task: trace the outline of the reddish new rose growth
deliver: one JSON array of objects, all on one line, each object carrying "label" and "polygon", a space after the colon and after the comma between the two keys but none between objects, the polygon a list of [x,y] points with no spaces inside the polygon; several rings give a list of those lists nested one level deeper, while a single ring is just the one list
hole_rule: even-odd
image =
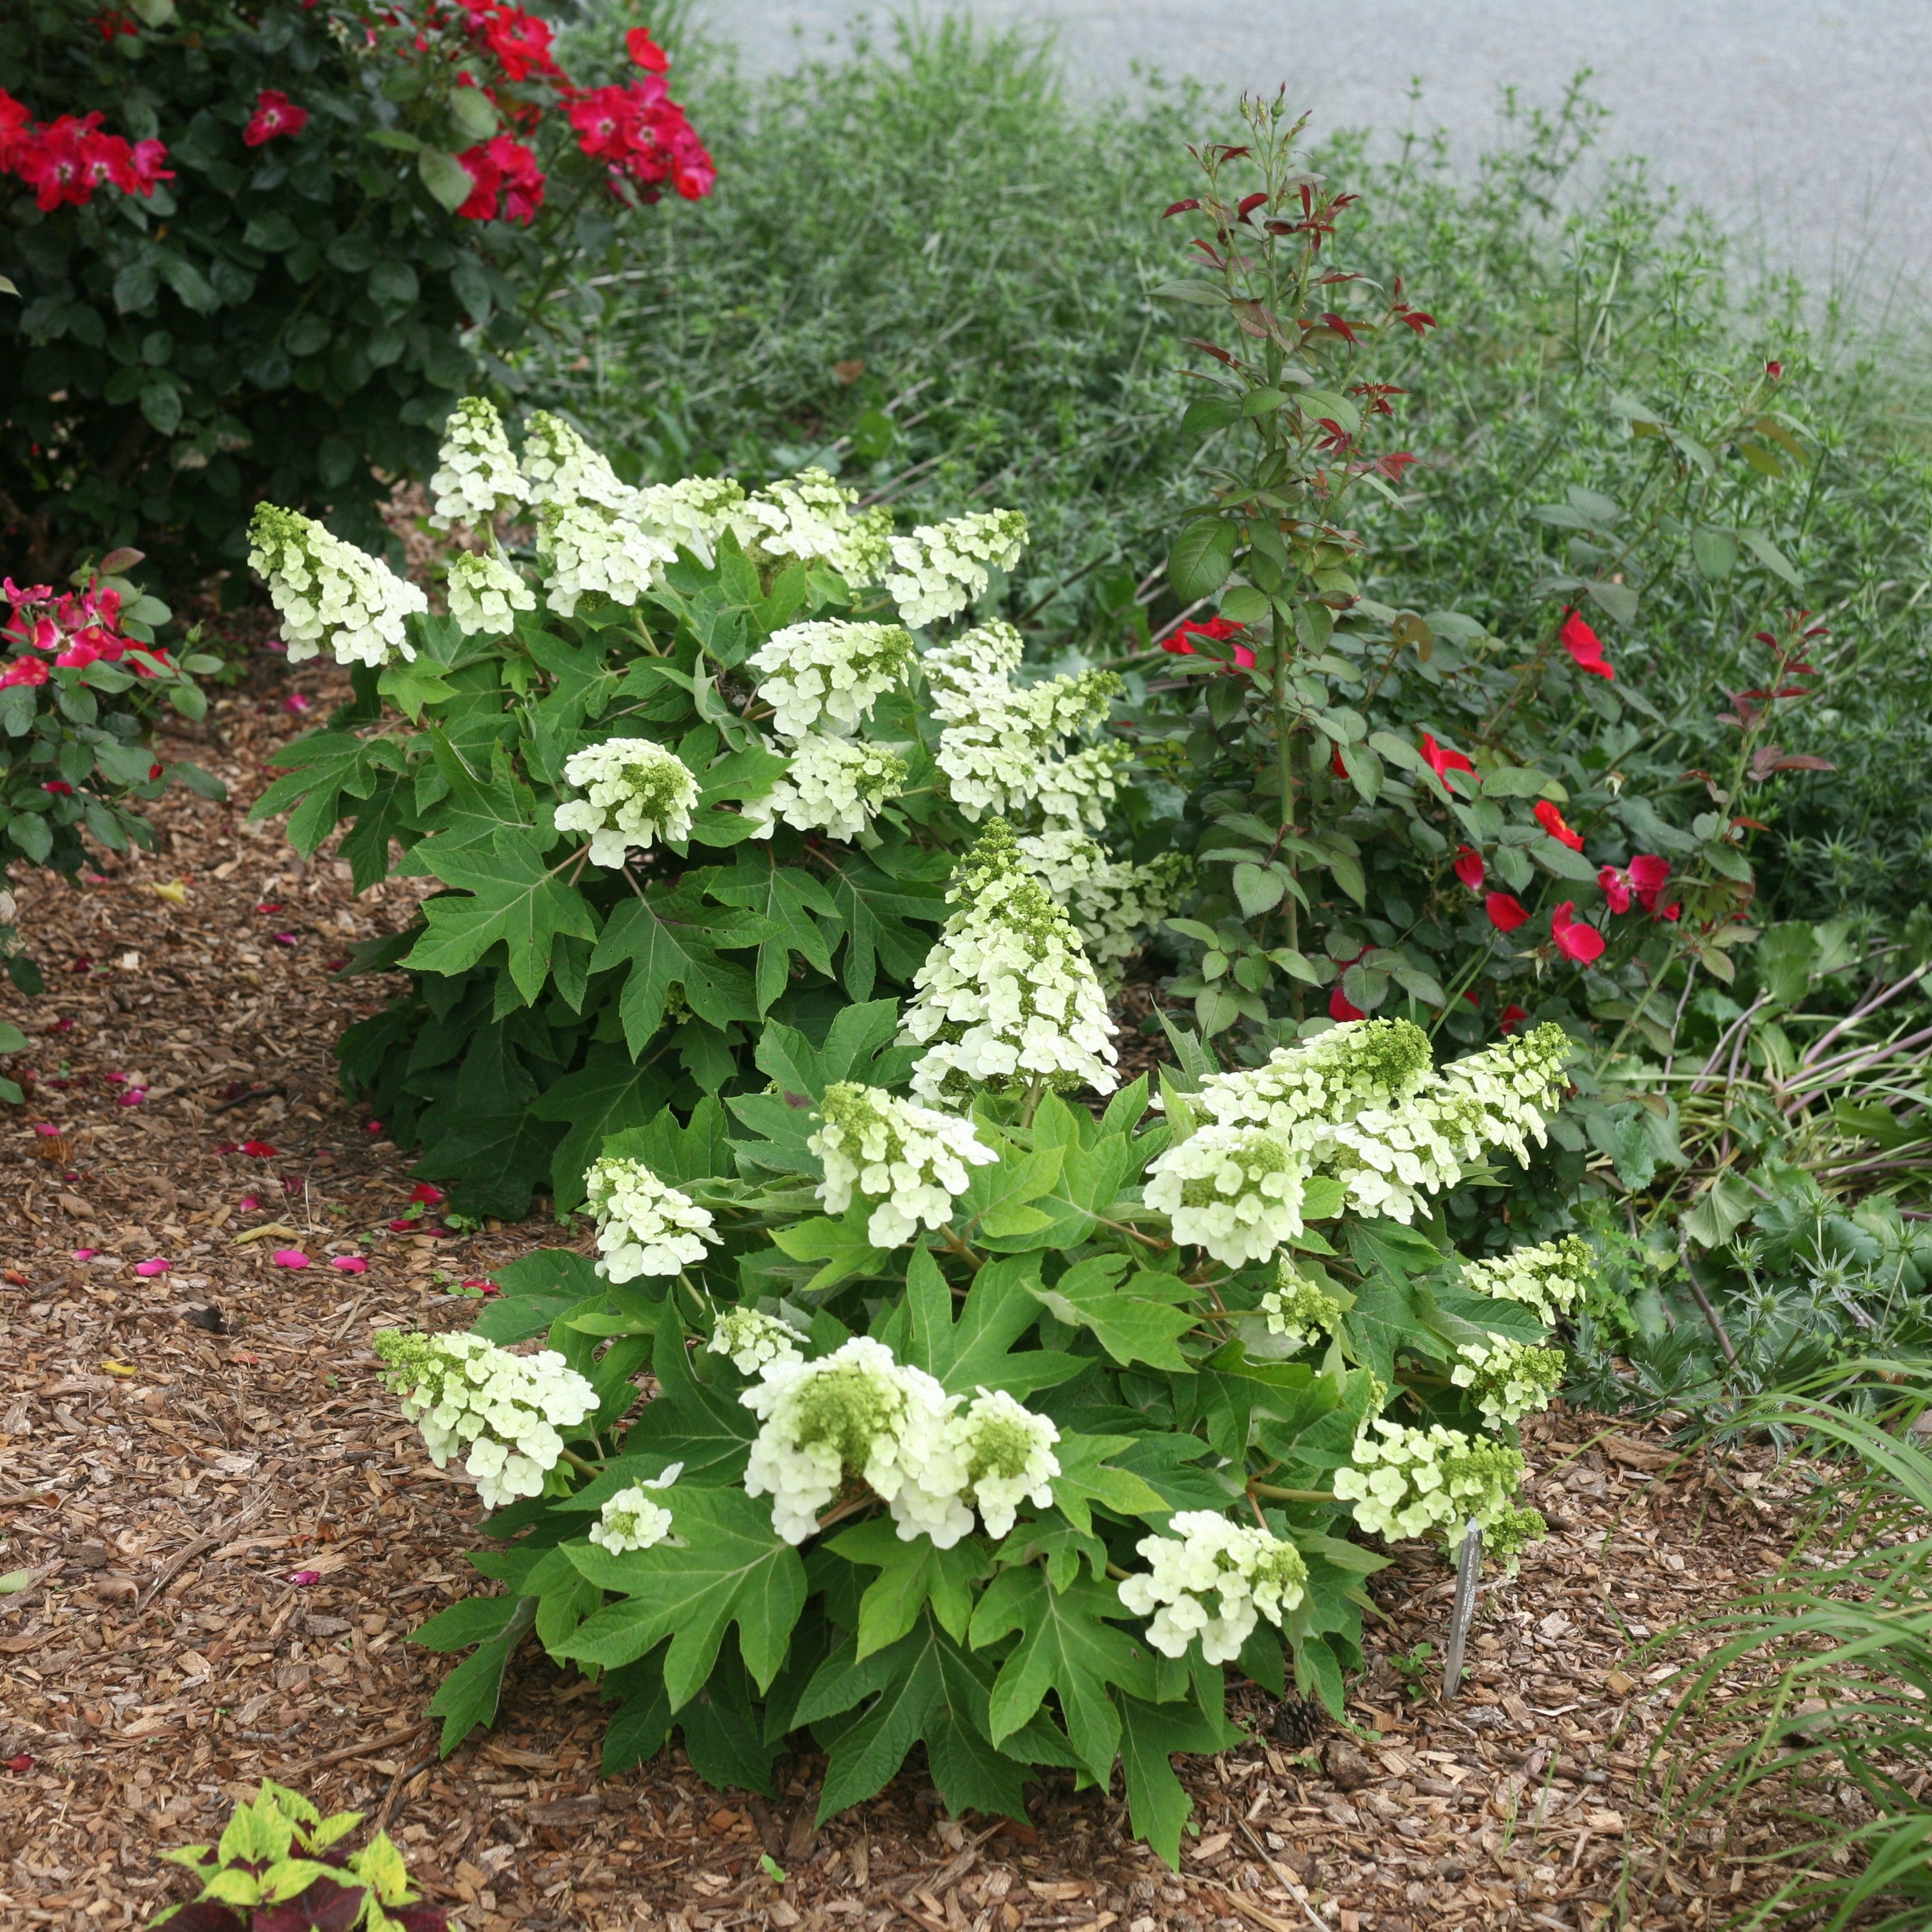
[{"label": "reddish new rose growth", "polygon": [[1538,823],[1549,836],[1572,850],[1580,850],[1585,843],[1582,836],[1568,826],[1556,805],[1547,800],[1541,800],[1534,806],[1534,815]]},{"label": "reddish new rose growth", "polygon": [[79,118],[66,114],[44,126],[35,123],[26,105],[0,89],[0,173],[13,173],[33,190],[39,209],[50,214],[64,205],[84,206],[98,189],[110,184],[123,194],[151,196],[156,183],[175,178],[163,165],[167,157],[164,144],[155,140],[130,143],[122,137],[99,132],[104,116],[96,111]]},{"label": "reddish new rose growth", "polygon": [[1605,950],[1605,938],[1596,928],[1574,917],[1574,902],[1564,902],[1553,910],[1551,920],[1551,937],[1559,952],[1578,964],[1589,964],[1600,956]]},{"label": "reddish new rose growth", "polygon": [[252,114],[244,129],[242,137],[244,145],[255,148],[280,136],[298,135],[310,118],[308,109],[292,103],[285,92],[266,88],[260,92]]},{"label": "reddish new rose growth", "polygon": [[1604,658],[1602,642],[1593,629],[1574,608],[1566,613],[1559,638],[1579,669],[1611,681],[1615,680],[1615,671]]},{"label": "reddish new rose growth", "polygon": [[1514,895],[1498,890],[1489,892],[1484,900],[1485,911],[1490,922],[1499,931],[1506,934],[1514,931],[1528,921],[1529,914]]}]

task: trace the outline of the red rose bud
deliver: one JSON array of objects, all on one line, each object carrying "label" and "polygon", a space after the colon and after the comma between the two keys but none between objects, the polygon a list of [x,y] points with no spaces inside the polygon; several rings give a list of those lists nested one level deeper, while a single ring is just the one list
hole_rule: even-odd
[{"label": "red rose bud", "polygon": [[1503,933],[1512,932],[1528,922],[1528,912],[1512,894],[1500,891],[1492,891],[1486,895],[1484,903],[1486,914],[1495,928]]}]

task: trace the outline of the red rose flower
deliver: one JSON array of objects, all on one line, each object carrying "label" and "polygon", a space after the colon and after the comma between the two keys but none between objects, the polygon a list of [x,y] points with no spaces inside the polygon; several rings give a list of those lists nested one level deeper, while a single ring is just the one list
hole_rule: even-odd
[{"label": "red rose flower", "polygon": [[1453,869],[1456,878],[1472,892],[1481,889],[1486,871],[1480,851],[1466,844],[1459,846]]},{"label": "red rose flower", "polygon": [[1328,1006],[1330,1016],[1338,1022],[1360,1021],[1366,1016],[1364,1011],[1354,1006],[1347,998],[1339,980],[1331,991]]},{"label": "red rose flower", "polygon": [[[1659,855],[1637,854],[1629,862],[1628,876],[1633,889],[1643,909],[1656,915],[1658,900],[1670,876],[1671,869],[1670,863]],[[1657,916],[1675,916],[1674,912]]]},{"label": "red rose flower", "polygon": [[1505,1006],[1499,1017],[1499,1030],[1504,1036],[1510,1035],[1518,1024],[1528,1016],[1526,1010],[1513,1003]]},{"label": "red rose flower", "polygon": [[1450,771],[1466,771],[1474,776],[1474,768],[1471,760],[1462,753],[1440,745],[1432,734],[1424,733],[1419,749],[1420,755],[1439,778],[1445,779]]},{"label": "red rose flower", "polygon": [[[1186,620],[1179,624],[1171,635],[1162,640],[1161,648],[1169,654],[1197,655],[1193,640],[1198,638],[1213,642],[1223,642],[1242,634],[1245,627],[1217,616],[1204,622]],[[1234,646],[1233,664],[1237,668],[1251,668],[1256,661],[1252,649],[1238,643]]]},{"label": "red rose flower", "polygon": [[1569,958],[1580,964],[1588,964],[1603,955],[1606,944],[1604,936],[1596,928],[1574,917],[1574,902],[1564,902],[1552,914],[1550,934],[1558,950]]},{"label": "red rose flower", "polygon": [[1538,801],[1534,810],[1534,815],[1538,823],[1549,836],[1573,850],[1581,850],[1584,843],[1582,837],[1568,826],[1558,808],[1549,800]]},{"label": "red rose flower", "polygon": [[668,70],[670,61],[668,54],[656,44],[648,28],[640,27],[630,29],[626,34],[626,45],[630,57],[635,64],[652,73],[661,74]]},{"label": "red rose flower", "polygon": [[308,122],[308,110],[291,102],[286,94],[278,90],[265,89],[260,92],[254,108],[242,135],[245,146],[256,148],[277,137],[298,135]]},{"label": "red rose flower", "polygon": [[1578,612],[1573,609],[1566,613],[1559,638],[1579,669],[1614,682],[1615,671],[1604,658],[1601,640]]},{"label": "red rose flower", "polygon": [[1493,926],[1504,934],[1514,932],[1527,922],[1530,914],[1514,895],[1502,891],[1492,891],[1486,896],[1484,904],[1486,914]]},{"label": "red rose flower", "polygon": [[1596,879],[1613,913],[1621,914],[1628,911],[1633,902],[1633,889],[1628,873],[1607,864],[1599,868]]}]

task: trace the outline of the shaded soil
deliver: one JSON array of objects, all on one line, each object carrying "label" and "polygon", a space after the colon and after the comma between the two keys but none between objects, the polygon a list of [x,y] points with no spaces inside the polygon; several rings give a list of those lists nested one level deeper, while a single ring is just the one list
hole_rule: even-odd
[{"label": "shaded soil", "polygon": [[[172,798],[157,814],[161,848],[66,886],[30,879],[22,910],[50,990],[8,1010],[33,1036],[30,1104],[0,1117],[0,1570],[32,1573],[0,1605],[0,1923],[80,1928],[142,1923],[178,1890],[160,1850],[216,1837],[229,1804],[264,1774],[386,1821],[428,1892],[468,1928],[880,1928],[904,1920],[933,1932],[1433,1932],[1433,1928],[1703,1926],[1738,1901],[1756,1820],[1664,1850],[1652,1837],[1645,1765],[1667,1704],[1668,1657],[1632,1660],[1642,1641],[1761,1574],[1780,1551],[1788,1509],[1749,1455],[1718,1468],[1579,1414],[1545,1418],[1532,1443],[1535,1497],[1558,1527],[1514,1580],[1486,1589],[1462,1698],[1445,1708],[1434,1696],[1453,1580],[1438,1554],[1412,1548],[1375,1586],[1388,1615],[1350,1708],[1359,1733],[1304,1734],[1257,1690],[1237,1699],[1255,1740],[1184,1769],[1199,1809],[1178,1877],[1132,1840],[1118,1796],[1042,1786],[1030,1828],[949,1819],[914,1765],[877,1802],[812,1831],[816,1764],[801,1758],[776,1804],[707,1790],[676,1752],[607,1784],[596,1774],[602,1724],[592,1688],[523,1652],[496,1730],[438,1765],[424,1708],[450,1661],[410,1647],[406,1631],[466,1588],[473,1499],[463,1482],[436,1472],[379,1386],[368,1342],[372,1324],[466,1322],[463,1285],[556,1233],[537,1224],[446,1232],[412,1206],[406,1158],[337,1094],[331,1046],[381,988],[328,976],[351,940],[400,922],[410,886],[352,901],[342,865],[296,861],[278,834],[242,825],[273,748],[302,726],[277,688],[220,699],[202,732],[172,748],[225,777],[228,805]],[[308,666],[295,682],[322,708],[334,674]]]}]

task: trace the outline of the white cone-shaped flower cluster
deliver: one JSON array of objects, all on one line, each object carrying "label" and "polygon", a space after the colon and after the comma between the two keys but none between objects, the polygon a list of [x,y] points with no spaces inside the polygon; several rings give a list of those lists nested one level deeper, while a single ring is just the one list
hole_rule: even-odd
[{"label": "white cone-shaped flower cluster", "polygon": [[1522,1454],[1508,1445],[1437,1426],[1412,1428],[1380,1417],[1355,1440],[1351,1465],[1336,1471],[1334,1493],[1352,1503],[1359,1527],[1392,1540],[1422,1536],[1434,1528],[1445,1530],[1453,1538],[1471,1519],[1487,1526],[1509,1509],[1526,1466]]},{"label": "white cone-shaped flower cluster", "polygon": [[824,470],[813,466],[768,486],[746,499],[733,515],[732,524],[748,553],[762,562],[789,559],[827,562],[855,587],[876,582],[886,556],[892,515],[883,506],[854,514],[857,492],[840,486]]},{"label": "white cone-shaped flower cluster", "polygon": [[565,503],[546,510],[540,524],[541,548],[549,563],[545,583],[548,608],[566,617],[574,615],[578,602],[586,594],[601,595],[627,606],[638,603],[662,582],[663,568],[677,556],[678,542],[671,533],[621,514],[612,514],[592,504]]},{"label": "white cone-shaped flower cluster", "polygon": [[699,790],[694,777],[674,753],[647,739],[613,738],[575,752],[565,764],[566,782],[585,790],[586,796],[556,807],[554,821],[558,830],[589,835],[592,863],[612,868],[622,868],[631,848],[648,848],[656,838],[676,843],[688,837]]},{"label": "white cone-shaped flower cluster", "polygon": [[1150,1570],[1125,1577],[1118,1585],[1119,1599],[1132,1614],[1150,1617],[1148,1640],[1168,1658],[1180,1658],[1198,1636],[1206,1663],[1219,1665],[1235,1659],[1262,1616],[1278,1627],[1306,1594],[1306,1563],[1294,1545],[1279,1540],[1263,1527],[1240,1526],[1212,1511],[1178,1511],[1170,1519],[1168,1534],[1143,1538],[1136,1546]]},{"label": "white cone-shaped flower cluster", "polygon": [[818,1516],[848,1480],[858,1478],[886,1502],[902,1540],[926,1534],[938,1548],[949,1549],[972,1531],[976,1504],[990,1534],[1006,1534],[1023,1500],[1046,1508],[1060,1466],[1052,1451],[1059,1435],[1051,1420],[1030,1413],[1010,1395],[982,1388],[968,1404],[924,1372],[897,1362],[889,1348],[873,1338],[854,1338],[832,1354],[808,1363],[784,1359],[763,1367],[761,1382],[740,1397],[764,1424],[752,1446],[745,1482],[748,1494],[772,1496],[774,1532],[795,1544],[816,1532]]},{"label": "white cone-shaped flower cluster", "polygon": [[772,1362],[803,1360],[800,1336],[785,1322],[753,1308],[739,1306],[719,1311],[707,1346],[710,1352],[728,1356],[740,1374],[754,1376]]},{"label": "white cone-shaped flower cluster", "polygon": [[934,1100],[959,1084],[1023,1084],[1040,1079],[1060,1090],[1087,1084],[1101,1094],[1113,1090],[1117,1057],[1105,994],[1066,914],[1022,866],[1010,828],[994,819],[968,853],[948,895],[956,908],[915,978],[915,996],[905,1010],[900,1041],[928,1048],[913,1071],[912,1090],[920,1100]]},{"label": "white cone-shaped flower cluster", "polygon": [[855,733],[882,693],[903,682],[913,657],[911,638],[898,625],[817,620],[790,626],[773,634],[748,661],[760,674],[758,694],[773,707],[772,729],[782,739],[797,740],[814,731],[844,736]]},{"label": "white cone-shaped flower cluster", "polygon": [[968,514],[941,524],[916,526],[910,536],[891,536],[884,584],[908,626],[920,629],[934,620],[955,616],[988,588],[991,568],[1009,570],[1016,563],[1028,539],[1025,518],[1018,510],[999,510]]},{"label": "white cone-shaped flower cluster", "polygon": [[822,830],[836,840],[854,840],[865,836],[880,808],[903,790],[908,773],[904,759],[896,752],[880,746],[814,733],[806,736],[791,752],[789,768],[764,799],[746,802],[743,813],[757,824],[753,836],[770,838],[779,820],[800,831]]},{"label": "white cone-shaped flower cluster", "polygon": [[524,482],[498,412],[487,399],[471,397],[460,402],[447,420],[436,468],[428,485],[434,496],[432,526],[440,529],[457,524],[488,526],[500,512],[520,506],[526,500]]},{"label": "white cone-shaped flower cluster", "polygon": [[1562,1382],[1566,1364],[1562,1350],[1496,1336],[1485,1341],[1463,1342],[1458,1347],[1458,1358],[1450,1373],[1452,1383],[1469,1390],[1486,1423],[1498,1427],[1515,1423],[1525,1415],[1547,1409]]},{"label": "white cone-shaped flower cluster", "polygon": [[1280,1262],[1277,1287],[1263,1294],[1259,1304],[1270,1334],[1282,1336],[1292,1348],[1300,1348],[1336,1331],[1344,1310],[1339,1299],[1299,1273],[1291,1260],[1285,1257]]},{"label": "white cone-shaped flower cluster", "polygon": [[886,1502],[903,1540],[925,1532],[940,1548],[950,1547],[972,1528],[972,1516],[952,1486],[935,1493],[923,1487],[923,1474],[936,1456],[944,1456],[952,1400],[931,1375],[897,1362],[887,1347],[871,1337],[854,1337],[830,1355],[811,1362],[778,1360],[764,1367],[761,1381],[740,1397],[763,1424],[752,1447],[744,1483],[748,1495],[773,1497],[773,1531],[788,1542],[800,1544],[817,1531],[817,1518],[850,1478],[860,1478]]},{"label": "white cone-shaped flower cluster", "polygon": [[598,1274],[616,1284],[644,1276],[670,1276],[704,1258],[706,1242],[716,1243],[713,1216],[638,1160],[608,1156],[592,1163],[584,1178],[588,1204],[597,1222]]},{"label": "white cone-shaped flower cluster", "polygon": [[508,635],[514,628],[515,612],[536,608],[536,596],[520,574],[506,561],[495,554],[460,553],[452,559],[447,568],[446,584],[450,615],[465,634]]},{"label": "white cone-shaped flower cluster", "polygon": [[1548,1027],[1432,1071],[1426,1036],[1406,1020],[1369,1020],[1345,1023],[1302,1045],[1278,1049],[1262,1066],[1210,1077],[1202,1082],[1198,1104],[1218,1120],[1264,1125],[1312,1172],[1341,1180],[1352,1210],[1408,1222],[1426,1208],[1426,1196],[1456,1184],[1466,1162],[1499,1144],[1528,1159],[1527,1138],[1543,1139],[1546,1114],[1554,1108],[1569,1042],[1559,1028]]},{"label": "white cone-shaped flower cluster", "polygon": [[520,1356],[471,1334],[428,1336],[393,1329],[378,1334],[373,1344],[405,1413],[420,1429],[431,1459],[440,1468],[460,1454],[486,1507],[494,1509],[543,1492],[545,1475],[560,1461],[566,1444],[561,1430],[572,1429],[595,1413],[598,1404],[592,1385],[553,1350]]},{"label": "white cone-shaped flower cluster", "polygon": [[912,1240],[921,1226],[938,1229],[950,1219],[953,1200],[970,1185],[970,1167],[992,1163],[998,1156],[979,1140],[970,1121],[898,1098],[880,1089],[842,1082],[827,1088],[818,1112],[823,1124],[806,1143],[824,1163],[825,1178],[817,1192],[830,1214],[843,1214],[856,1195],[876,1203],[868,1222],[867,1238],[877,1247],[891,1248]]},{"label": "white cone-shaped flower cluster", "polygon": [[1278,1136],[1260,1129],[1210,1124],[1166,1149],[1149,1166],[1144,1194],[1148,1205],[1169,1215],[1175,1240],[1200,1247],[1223,1264],[1236,1268],[1272,1257],[1283,1244],[1303,1232],[1301,1208],[1307,1172]]},{"label": "white cone-shaped flower cluster", "polygon": [[406,636],[405,620],[428,610],[428,598],[417,586],[394,575],[384,563],[332,535],[319,524],[294,512],[263,502],[257,506],[250,521],[249,565],[266,581],[274,605],[283,617],[282,633],[291,664],[314,657],[326,643],[339,664],[380,667],[395,660],[412,661],[416,653]]},{"label": "white cone-shaped flower cluster", "polygon": [[588,1532],[588,1540],[616,1554],[649,1549],[673,1539],[673,1511],[649,1492],[669,1490],[682,1472],[682,1463],[673,1463],[658,1476],[632,1485],[604,1500],[598,1522]]},{"label": "white cone-shaped flower cluster", "polygon": [[520,467],[526,500],[535,506],[566,506],[592,503],[614,511],[628,508],[635,493],[619,478],[607,460],[564,420],[548,412],[538,410],[529,418]]},{"label": "white cone-shaped flower cluster", "polygon": [[1580,1236],[1565,1235],[1556,1242],[1522,1248],[1498,1258],[1465,1262],[1462,1284],[1472,1291],[1526,1305],[1536,1311],[1545,1323],[1552,1325],[1561,1318],[1575,1312],[1597,1274],[1590,1246]]},{"label": "white cone-shaped flower cluster", "polygon": [[956,805],[970,819],[989,812],[1019,818],[1036,810],[1050,827],[1101,824],[1104,806],[1116,796],[1119,770],[1133,755],[1126,745],[1109,740],[1063,758],[1064,741],[1100,728],[1121,682],[1112,672],[1093,671],[1015,688],[1010,680],[1024,650],[1018,632],[997,620],[974,629],[921,658],[942,732],[936,758]]},{"label": "white cone-shaped flower cluster", "polygon": [[1186,854],[1168,852],[1141,865],[1115,860],[1084,832],[1061,826],[1017,840],[1022,861],[1069,914],[1104,986],[1112,991],[1124,977],[1124,965],[1174,909],[1192,873],[1192,860]]}]

